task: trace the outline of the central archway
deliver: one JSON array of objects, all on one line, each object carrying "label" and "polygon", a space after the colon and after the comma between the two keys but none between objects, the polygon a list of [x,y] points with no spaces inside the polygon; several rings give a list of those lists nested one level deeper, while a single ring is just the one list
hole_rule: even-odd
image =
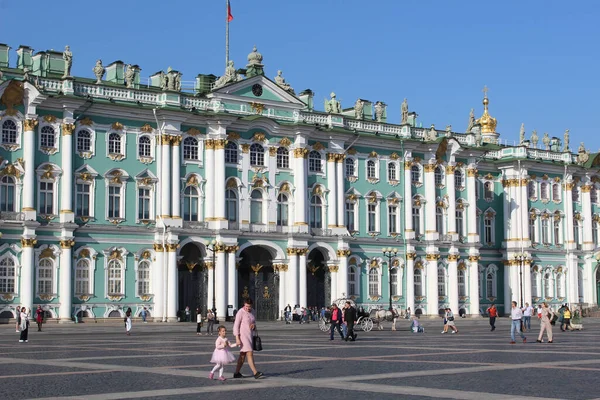
[{"label": "central archway", "polygon": [[178,263],[178,314],[185,319],[184,309],[189,306],[191,313],[191,320],[195,322],[196,310],[198,307],[202,314],[206,316],[207,308],[208,274],[204,261],[205,253],[204,247],[200,244],[191,242],[184,245],[181,249],[179,253],[181,257]]},{"label": "central archway", "polygon": [[307,260],[307,277],[306,281],[307,287],[307,302],[306,306],[311,307],[316,307],[320,309],[326,305],[331,297],[330,294],[331,278],[328,267],[327,267],[324,254],[319,248],[314,248],[309,254]]},{"label": "central archway", "polygon": [[256,315],[256,319],[261,320],[272,321],[278,319],[279,307],[279,275],[275,273],[273,266],[273,256],[269,250],[259,245],[253,245],[242,250],[240,254],[241,260],[238,270],[238,303],[241,307],[246,298],[252,299],[255,305]]}]

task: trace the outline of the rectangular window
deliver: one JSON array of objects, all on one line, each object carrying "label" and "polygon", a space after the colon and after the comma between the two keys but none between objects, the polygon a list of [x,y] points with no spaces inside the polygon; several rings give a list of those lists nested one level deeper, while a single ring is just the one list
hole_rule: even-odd
[{"label": "rectangular window", "polygon": [[412,209],[412,216],[413,228],[417,237],[421,235],[420,218],[420,208],[414,207]]},{"label": "rectangular window", "polygon": [[550,242],[549,239],[549,232],[548,219],[546,218],[542,218],[542,223],[541,221],[542,229],[542,242],[543,244],[547,244]]},{"label": "rectangular window", "polygon": [[108,209],[108,218],[121,218],[121,186],[109,186]]},{"label": "rectangular window", "polygon": [[346,202],[345,205],[345,210],[346,228],[347,228],[349,232],[353,232],[356,230],[355,227],[355,205],[354,203]]},{"label": "rectangular window", "polygon": [[532,243],[537,243],[536,230],[535,221],[534,219],[530,219],[529,222],[529,233],[530,239]]},{"label": "rectangular window", "polygon": [[374,204],[369,204],[368,207],[368,231],[371,232],[375,232],[377,231],[376,222],[376,212],[377,206]]},{"label": "rectangular window", "polygon": [[465,297],[466,295],[466,288],[465,275],[465,271],[463,270],[459,270],[458,273],[458,293],[459,297]]},{"label": "rectangular window", "polygon": [[484,221],[484,243],[493,243],[492,230],[492,220],[489,218],[485,218]]},{"label": "rectangular window", "polygon": [[397,210],[398,210],[397,206],[389,206],[388,209],[388,224],[389,232],[392,233],[398,233],[397,218]]},{"label": "rectangular window", "polygon": [[40,181],[40,190],[38,194],[39,198],[39,213],[43,215],[53,215],[53,193],[54,183],[52,182]]},{"label": "rectangular window", "polygon": [[52,294],[52,268],[40,268],[38,271],[38,294]]},{"label": "rectangular window", "polygon": [[151,194],[151,190],[148,188],[138,188],[138,220],[149,220],[150,218]]},{"label": "rectangular window", "polygon": [[79,182],[76,186],[76,216],[81,217],[85,217],[90,216],[90,199],[91,185],[85,183],[79,184]]},{"label": "rectangular window", "polygon": [[414,276],[414,295],[418,297],[422,297],[422,276],[420,270],[416,270]]},{"label": "rectangular window", "polygon": [[6,177],[5,175],[0,183],[0,212],[15,212],[15,185],[11,183],[13,182],[11,177]]},{"label": "rectangular window", "polygon": [[457,210],[455,214],[456,216],[456,227],[458,235],[459,238],[464,237],[463,218],[463,211],[461,210]]},{"label": "rectangular window", "polygon": [[89,283],[90,279],[89,274],[89,269],[85,268],[76,268],[75,281],[75,294],[77,295],[86,294],[90,294],[89,287]]}]

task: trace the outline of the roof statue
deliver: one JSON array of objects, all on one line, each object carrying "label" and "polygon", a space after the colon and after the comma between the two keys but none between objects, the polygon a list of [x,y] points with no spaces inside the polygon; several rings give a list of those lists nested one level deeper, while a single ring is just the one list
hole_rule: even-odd
[{"label": "roof statue", "polygon": [[543,137],[542,142],[544,144],[545,148],[545,150],[550,150],[550,141],[549,134],[546,132]]},{"label": "roof statue", "polygon": [[354,106],[354,108],[355,118],[361,120],[363,119],[364,106],[365,102],[359,98],[356,102]]},{"label": "roof statue", "polygon": [[407,99],[405,97],[401,105],[401,124],[405,124],[408,123],[408,114],[409,112]]},{"label": "roof statue", "polygon": [[585,147],[584,142],[581,142],[579,147],[578,150],[577,162],[580,166],[584,164],[588,161],[590,157],[590,153]]},{"label": "roof statue", "polygon": [[385,112],[385,103],[381,102],[382,101],[377,101],[374,106],[375,112],[376,121],[379,122],[383,122],[383,120]]},{"label": "roof statue", "polygon": [[103,67],[101,59],[98,59],[93,69],[93,72],[96,77],[96,84],[101,84],[103,76],[104,76],[105,72],[105,68]]},{"label": "roof statue", "polygon": [[127,64],[124,76],[127,88],[133,88],[134,86],[135,71],[132,65],[131,64]]},{"label": "roof statue", "polygon": [[484,92],[484,97],[483,101],[484,109],[483,115],[476,122],[481,125],[481,130],[482,134],[491,133],[496,133],[497,120],[489,115],[488,108],[489,100],[487,96],[487,91],[489,90],[485,86],[483,90]]},{"label": "roof statue", "polygon": [[62,78],[70,77],[71,75],[71,69],[73,60],[73,56],[69,46],[67,44],[63,53],[63,59],[65,62],[65,68],[64,73]]},{"label": "roof statue", "polygon": [[437,132],[435,128],[434,124],[432,124],[429,130],[424,132],[424,140],[427,141],[435,141],[437,137]]},{"label": "roof statue", "polygon": [[569,146],[569,142],[570,138],[569,129],[566,129],[564,135],[564,144],[563,151],[566,152],[570,151]]},{"label": "roof statue", "polygon": [[248,56],[247,58],[248,62],[248,65],[261,65],[262,63],[263,58],[262,54],[257,51],[257,48],[255,44],[252,51]]},{"label": "roof statue", "polygon": [[232,60],[229,60],[226,70],[224,75],[217,79],[214,85],[214,89],[216,89],[226,85],[240,80],[239,74],[237,73]]},{"label": "roof statue", "polygon": [[264,75],[264,71],[263,69],[264,65],[262,64],[263,56],[257,50],[256,44],[252,52],[247,56],[248,63],[246,66],[246,78],[250,78],[257,75]]},{"label": "roof statue", "polygon": [[519,145],[520,145],[524,144],[525,140],[525,130],[524,123],[522,123],[521,126],[519,136]]},{"label": "roof statue", "polygon": [[466,133],[470,133],[475,124],[474,110],[473,107],[470,111],[469,118],[468,127],[467,125]]},{"label": "roof statue", "polygon": [[287,92],[291,94],[295,94],[294,89],[286,82],[284,77],[282,75],[282,71],[278,69],[277,74],[277,75],[274,79],[276,84],[280,87]]},{"label": "roof statue", "polygon": [[451,125],[447,125],[446,127],[445,134],[446,137],[451,137],[452,135],[452,127]]},{"label": "roof statue", "polygon": [[331,98],[329,100],[325,99],[325,111],[330,114],[341,114],[341,103],[337,100],[336,99],[336,95],[333,91],[330,95]]},{"label": "roof statue", "polygon": [[534,129],[531,136],[531,142],[534,148],[537,148],[538,138],[537,131]]}]

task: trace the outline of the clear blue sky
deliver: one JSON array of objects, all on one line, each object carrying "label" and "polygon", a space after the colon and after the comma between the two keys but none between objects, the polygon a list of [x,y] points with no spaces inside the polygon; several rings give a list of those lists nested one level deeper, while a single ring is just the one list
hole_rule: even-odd
[{"label": "clear blue sky", "polygon": [[[470,108],[475,108],[476,118],[482,114],[482,87],[489,86],[490,114],[499,120],[498,129],[502,139],[517,140],[521,122],[525,123],[528,138],[534,128],[541,138],[544,132],[561,138],[566,128],[571,129],[571,148],[576,150],[581,140],[595,153],[600,148],[600,136],[596,133],[600,63],[598,50],[600,6],[599,1],[488,1],[376,0],[231,0],[234,19],[230,25],[230,54],[237,67],[245,67],[247,55],[255,44],[263,55],[267,76],[273,78],[281,68],[287,81],[298,91],[308,88],[314,90],[317,108],[322,109],[324,98],[334,90],[345,107],[350,107],[358,97],[388,103],[388,121],[398,123],[402,98],[408,98],[410,111],[417,111],[424,127],[433,123],[442,130],[449,123],[458,131],[466,129]],[[193,79],[199,73],[222,75],[224,67],[225,0],[169,1],[31,1],[27,2],[0,0],[0,41],[13,47],[11,58],[14,65],[18,44],[29,45],[37,51],[51,49],[61,50],[69,43],[74,55],[73,75],[91,77],[95,59],[101,58],[105,65],[117,59],[141,66],[143,78],[169,66],[182,72],[184,81]]]}]

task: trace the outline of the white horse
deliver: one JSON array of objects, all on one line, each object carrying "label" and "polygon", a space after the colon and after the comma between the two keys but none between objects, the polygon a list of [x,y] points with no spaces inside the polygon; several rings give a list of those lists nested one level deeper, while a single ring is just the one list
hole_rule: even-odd
[{"label": "white horse", "polygon": [[397,310],[389,310],[379,309],[377,310],[372,310],[371,315],[372,319],[374,319],[377,323],[379,330],[383,330],[382,322],[384,321],[393,322],[392,326],[392,330],[395,331],[396,329],[396,322],[400,315]]}]

